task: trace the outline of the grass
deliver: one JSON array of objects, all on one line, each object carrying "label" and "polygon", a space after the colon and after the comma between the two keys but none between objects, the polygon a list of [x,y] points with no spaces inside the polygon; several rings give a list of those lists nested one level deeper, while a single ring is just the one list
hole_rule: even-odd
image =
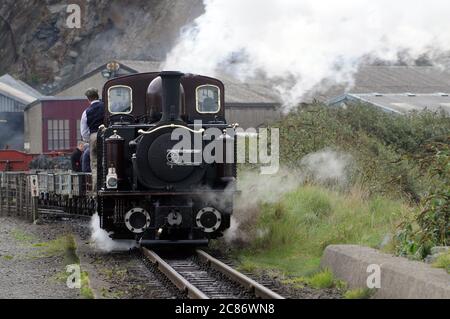
[{"label": "grass", "polygon": [[121,291],[109,291],[108,289],[104,288],[102,288],[101,293],[102,297],[108,299],[121,299],[126,295],[125,292]]},{"label": "grass", "polygon": [[[64,260],[64,269],[68,265],[80,265],[80,261],[76,253],[76,245],[75,238],[70,233],[59,237],[53,240],[34,244],[33,247],[38,248],[39,250],[37,258],[58,257],[62,257]],[[92,290],[90,287],[89,274],[85,271],[81,271],[81,285],[80,294],[83,299],[93,299],[94,295]],[[65,283],[68,277],[68,273],[63,270],[54,277],[57,280]]]},{"label": "grass", "polygon": [[288,284],[292,285],[297,288],[302,288],[306,285],[316,289],[322,289],[335,287],[343,290],[346,286],[346,284],[339,280],[335,279],[333,273],[328,269],[324,269],[306,277],[297,277],[283,281],[284,284]]},{"label": "grass", "polygon": [[14,259],[14,257],[9,255],[2,256],[4,259],[9,261],[13,259]]},{"label": "grass", "polygon": [[36,238],[32,235],[27,233],[22,230],[18,229],[13,229],[11,232],[12,237],[17,241],[23,243],[30,243],[36,240]]},{"label": "grass", "polygon": [[44,258],[45,257],[51,257],[60,256],[64,258],[64,265],[79,264],[79,259],[76,253],[76,244],[73,235],[64,235],[53,240],[46,242],[37,243],[32,246],[39,249],[39,253],[38,257]]},{"label": "grass", "polygon": [[400,200],[393,200],[378,196],[371,198],[356,188],[348,193],[329,190],[321,186],[305,185],[287,194],[274,204],[262,204],[260,215],[252,231],[255,233],[249,247],[241,251],[237,251],[237,256],[241,263],[241,267],[257,269],[276,269],[289,276],[307,276],[317,272],[324,249],[329,245],[336,244],[356,244],[379,248],[389,251],[393,248],[389,245],[380,247],[386,237],[392,235],[399,220],[403,215],[412,213],[413,209]]},{"label": "grass", "polygon": [[110,280],[113,279],[117,279],[123,281],[127,278],[128,272],[128,270],[124,268],[122,268],[115,266],[115,267],[111,269],[109,268],[102,269],[101,272],[104,276]]},{"label": "grass", "polygon": [[81,274],[81,288],[80,292],[81,296],[85,299],[94,299],[94,295],[92,289],[90,288],[90,284],[89,275],[86,271],[82,271]]},{"label": "grass", "polygon": [[358,288],[360,289],[355,289],[349,290],[344,293],[344,299],[367,299],[371,298],[374,292],[373,290],[367,288],[363,289],[364,288]]},{"label": "grass", "polygon": [[450,251],[447,251],[447,252],[439,256],[433,265],[433,267],[439,268],[443,268],[444,269],[450,274]]}]

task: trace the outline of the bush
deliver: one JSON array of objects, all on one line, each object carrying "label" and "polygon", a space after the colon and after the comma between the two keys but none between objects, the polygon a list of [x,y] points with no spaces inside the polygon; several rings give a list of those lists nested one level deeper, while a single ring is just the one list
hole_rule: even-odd
[{"label": "bush", "polygon": [[397,237],[399,243],[398,248],[398,252],[402,255],[413,256],[417,258],[423,258],[428,255],[432,247],[437,246],[445,246],[449,245],[450,237],[450,138],[448,143],[435,143],[427,147],[427,152],[418,156],[422,167],[429,171],[435,182],[430,188],[428,195],[423,198],[422,203],[423,208],[422,212],[415,217],[407,219],[400,225]]},{"label": "bush", "polygon": [[297,167],[304,156],[328,148],[334,149],[351,155],[355,160],[356,164],[350,177],[350,185],[357,183],[361,185],[372,194],[383,194],[406,197],[418,203],[433,183],[433,179],[429,174],[425,174],[420,164],[412,155],[416,154],[428,143],[435,141],[443,141],[450,130],[450,117],[440,113],[425,112],[402,116],[384,112],[376,108],[360,104],[350,105],[347,109],[339,108],[333,108],[318,104],[314,104],[295,110],[273,126],[280,128],[280,153],[282,164],[291,167]]}]

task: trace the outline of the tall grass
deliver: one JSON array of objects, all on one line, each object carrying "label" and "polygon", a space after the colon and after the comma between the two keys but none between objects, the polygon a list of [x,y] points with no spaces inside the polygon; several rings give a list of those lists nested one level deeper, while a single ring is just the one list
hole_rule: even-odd
[{"label": "tall grass", "polygon": [[279,202],[272,204],[261,204],[261,214],[254,228],[254,240],[241,256],[244,263],[255,263],[261,268],[275,268],[290,274],[301,276],[316,271],[325,247],[332,244],[359,244],[389,250],[393,249],[386,244],[393,234],[401,216],[410,213],[413,209],[400,200],[387,199],[380,196],[370,197],[359,189],[353,189],[345,194],[330,190],[319,186],[305,185],[292,192],[285,195]]}]

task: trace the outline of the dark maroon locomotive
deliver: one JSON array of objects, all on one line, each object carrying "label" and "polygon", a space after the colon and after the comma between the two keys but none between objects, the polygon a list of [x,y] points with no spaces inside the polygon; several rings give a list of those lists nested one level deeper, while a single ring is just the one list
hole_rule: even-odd
[{"label": "dark maroon locomotive", "polygon": [[[225,117],[224,84],[215,78],[175,72],[138,74],[114,79],[106,83],[102,94],[106,109],[105,124],[100,130],[98,136],[98,211],[102,227],[115,239],[135,239],[144,244],[190,243],[203,244],[214,238],[220,237],[230,226],[235,189],[236,175],[234,127],[226,123]],[[212,154],[215,160],[206,159],[205,154]]]}]

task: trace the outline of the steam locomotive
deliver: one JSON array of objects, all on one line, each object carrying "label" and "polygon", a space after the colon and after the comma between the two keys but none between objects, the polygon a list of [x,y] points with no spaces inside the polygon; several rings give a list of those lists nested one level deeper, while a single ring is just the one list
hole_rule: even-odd
[{"label": "steam locomotive", "polygon": [[[237,125],[228,125],[225,119],[224,84],[215,78],[175,72],[137,74],[112,79],[103,87],[103,100],[105,104],[105,120],[98,133],[98,151],[97,208],[100,219],[100,226],[115,240],[134,239],[144,245],[179,243],[199,245],[221,236],[230,226],[237,175],[234,131]],[[213,157],[214,161],[204,158],[206,153]]]}]

